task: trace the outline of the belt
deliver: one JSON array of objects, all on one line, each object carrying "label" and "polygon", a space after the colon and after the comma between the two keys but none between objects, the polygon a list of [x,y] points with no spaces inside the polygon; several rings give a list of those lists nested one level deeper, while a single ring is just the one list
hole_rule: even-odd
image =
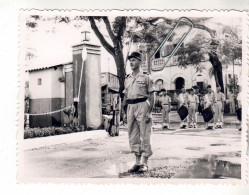
[{"label": "belt", "polygon": [[127,104],[136,104],[142,102],[144,102],[148,99],[146,98],[140,98],[138,99],[133,99],[127,100]]},{"label": "belt", "polygon": [[161,104],[164,105],[170,105],[168,104]]}]

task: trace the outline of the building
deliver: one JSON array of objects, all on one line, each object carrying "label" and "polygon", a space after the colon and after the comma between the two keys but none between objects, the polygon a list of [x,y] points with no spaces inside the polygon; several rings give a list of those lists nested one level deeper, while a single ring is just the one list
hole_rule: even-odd
[{"label": "building", "polygon": [[[68,90],[70,83],[72,83],[72,77],[68,73],[68,69],[73,66],[70,62],[65,64],[53,65],[49,66],[39,67],[32,67],[27,70],[29,74],[29,113],[36,114],[44,113],[48,113],[63,108],[69,104],[71,94]],[[65,115],[63,112],[58,112],[58,113],[42,115],[34,116],[31,115],[29,120],[30,122],[30,127],[40,127],[57,126],[61,126],[63,123]]]},{"label": "building", "polygon": [[[167,63],[168,57],[167,59],[168,54],[169,56],[179,41],[187,27],[180,26],[173,32],[175,33],[172,39],[169,39],[166,46],[166,44],[162,46],[161,51],[156,53],[153,60],[150,60],[153,53],[143,52],[146,47],[145,43],[134,42],[132,50],[140,50],[144,55],[143,63],[141,68],[143,72],[150,72],[151,75],[155,84],[156,90],[160,91],[161,87],[171,91],[172,97],[174,93],[179,93],[183,85],[185,86],[187,90],[196,85],[200,87],[201,91],[205,91],[207,85],[211,85],[214,91],[216,89],[215,76],[208,74],[213,65],[209,62],[209,58],[207,54],[200,64],[204,68],[201,70],[197,70],[193,64],[188,63],[183,67],[179,66],[179,62],[177,52]],[[237,36],[229,32],[229,26],[238,30],[236,32],[241,32],[241,18],[206,18],[198,22],[216,31],[217,37],[220,41],[227,39],[234,39],[240,37],[242,33],[238,33]],[[223,67],[223,78],[225,93],[226,97],[229,93],[229,90],[232,89],[238,90],[242,86],[241,82],[242,74],[242,64],[241,60],[235,60],[234,63],[222,63]],[[184,41],[181,47],[184,47],[185,44],[189,42],[199,33],[203,33],[206,37],[211,36],[207,32],[197,29],[193,29],[189,35]],[[151,68],[155,70],[156,71],[151,71]]]},{"label": "building", "polygon": [[109,72],[102,72],[101,75],[101,88],[102,104],[104,108],[110,109],[110,106],[114,104],[113,103],[114,98],[119,96],[119,81],[117,75],[115,75]]}]

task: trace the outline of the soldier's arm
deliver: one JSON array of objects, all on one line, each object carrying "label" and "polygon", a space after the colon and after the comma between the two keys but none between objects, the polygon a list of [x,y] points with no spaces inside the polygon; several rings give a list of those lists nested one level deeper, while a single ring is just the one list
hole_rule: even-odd
[{"label": "soldier's arm", "polygon": [[155,95],[154,91],[155,93],[155,88],[154,83],[151,76],[149,75],[148,74],[147,81],[148,91],[149,95],[149,99],[148,99],[150,106],[149,111],[151,112],[154,106],[155,102]]}]

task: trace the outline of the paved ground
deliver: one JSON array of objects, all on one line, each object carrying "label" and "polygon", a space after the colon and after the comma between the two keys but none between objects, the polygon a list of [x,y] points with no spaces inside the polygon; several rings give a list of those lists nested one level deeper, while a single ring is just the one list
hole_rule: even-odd
[{"label": "paved ground", "polygon": [[171,178],[241,178],[241,133],[236,129],[226,128],[222,130],[218,130],[208,131],[203,128],[183,130],[163,130],[158,127],[153,129],[152,139],[153,155],[149,160],[149,165],[150,169],[148,173],[144,174],[128,174],[126,170],[133,165],[134,156],[130,153],[127,134],[125,128],[120,132],[120,136],[116,137],[109,137],[82,141],[73,143],[51,146],[38,149],[28,150],[24,152],[25,176],[29,178],[36,177],[44,177],[48,178],[55,177],[61,178],[65,177],[69,178],[96,177],[148,177]]}]

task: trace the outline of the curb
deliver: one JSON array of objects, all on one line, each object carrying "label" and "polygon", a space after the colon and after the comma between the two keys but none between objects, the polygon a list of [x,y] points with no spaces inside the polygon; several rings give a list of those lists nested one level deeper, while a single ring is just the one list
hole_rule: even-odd
[{"label": "curb", "polygon": [[45,147],[51,146],[53,145],[66,144],[83,141],[87,140],[100,139],[109,137],[105,130],[93,130],[91,131],[86,131],[75,133],[66,134],[53,136],[44,137],[40,138],[24,139],[22,144],[23,146],[23,150],[30,150]]}]

